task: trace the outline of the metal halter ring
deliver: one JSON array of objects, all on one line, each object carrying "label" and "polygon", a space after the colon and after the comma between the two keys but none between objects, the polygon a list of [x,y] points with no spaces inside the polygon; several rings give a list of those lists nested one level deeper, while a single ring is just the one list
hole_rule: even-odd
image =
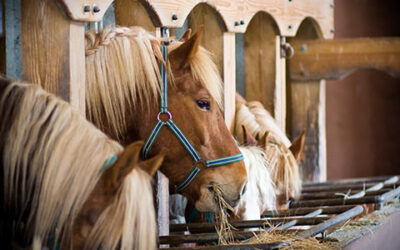
[{"label": "metal halter ring", "polygon": [[207,168],[207,164],[205,160],[202,159],[198,160],[198,161],[194,163],[194,166],[200,170],[202,170],[206,168]]},{"label": "metal halter ring", "polygon": [[[162,112],[158,113],[157,118],[157,120],[165,123],[166,122],[167,122],[172,119],[172,114],[168,111],[166,112]],[[168,120],[165,121],[165,122],[160,119],[160,115],[162,114],[167,114],[168,116]]]}]

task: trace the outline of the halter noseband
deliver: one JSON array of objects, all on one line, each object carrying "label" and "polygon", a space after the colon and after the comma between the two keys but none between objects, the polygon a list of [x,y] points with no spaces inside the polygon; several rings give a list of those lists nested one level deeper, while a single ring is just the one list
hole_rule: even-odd
[{"label": "halter noseband", "polygon": [[[162,78],[161,91],[160,111],[157,117],[157,122],[146,141],[143,147],[142,151],[142,155],[145,160],[148,155],[150,149],[158,135],[164,125],[167,125],[169,128],[175,135],[190,154],[194,162],[194,165],[183,181],[175,187],[177,192],[181,192],[183,190],[193,181],[196,176],[202,169],[211,167],[215,167],[224,165],[244,160],[243,159],[243,155],[241,153],[230,156],[209,160],[203,160],[196,150],[182,132],[179,128],[174,122],[172,118],[172,114],[168,110],[168,84],[166,70],[165,66],[163,62],[161,62],[160,69],[160,73]],[[162,54],[165,64],[167,64],[167,47],[162,43],[161,50]],[[163,114],[168,115],[168,121],[162,121],[159,117]]]}]

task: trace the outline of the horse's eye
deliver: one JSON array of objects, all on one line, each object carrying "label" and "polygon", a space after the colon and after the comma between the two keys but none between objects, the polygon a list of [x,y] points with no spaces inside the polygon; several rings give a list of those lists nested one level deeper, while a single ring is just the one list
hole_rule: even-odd
[{"label": "horse's eye", "polygon": [[209,101],[197,100],[196,103],[198,105],[200,109],[206,110],[210,110],[210,103]]}]

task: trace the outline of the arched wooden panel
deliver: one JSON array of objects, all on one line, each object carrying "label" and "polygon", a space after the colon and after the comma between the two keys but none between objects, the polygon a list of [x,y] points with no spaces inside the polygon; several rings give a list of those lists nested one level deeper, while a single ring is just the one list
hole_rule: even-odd
[{"label": "arched wooden panel", "polygon": [[229,0],[178,0],[174,1],[164,0],[142,0],[154,11],[161,26],[165,26],[173,28],[182,27],[191,10],[199,3],[206,3],[214,8],[221,16],[229,32],[236,32],[241,33],[245,32],[248,24],[255,14],[261,11],[271,14],[276,21],[279,28],[283,36],[294,36],[305,17],[313,17],[320,25],[324,38],[333,38],[333,0],[303,0],[299,1],[293,0],[278,1],[268,0]]},{"label": "arched wooden panel", "polygon": [[115,0],[114,5],[115,3],[115,17],[117,25],[126,26],[141,26],[149,31],[156,31],[156,26],[160,26],[159,22],[156,19],[154,14],[141,2],[134,0]]},{"label": "arched wooden panel", "polygon": [[[305,129],[306,135],[305,145],[301,162],[302,176],[304,181],[322,181],[326,180],[326,146],[325,123],[325,81],[320,79],[312,81],[295,81],[288,79],[288,109],[287,128],[292,140],[301,134]],[[310,18],[306,18],[302,23],[295,37],[290,39],[289,42],[299,40],[308,40],[319,39],[321,34],[318,26],[316,22]],[[288,71],[290,75],[290,65]]]},{"label": "arched wooden panel", "polygon": [[276,38],[279,33],[278,27],[272,17],[266,13],[260,12],[256,15],[255,15],[248,26],[244,36],[245,72],[245,81],[246,99],[249,101],[260,101],[272,115],[274,113],[275,88],[276,66]]},{"label": "arched wooden panel", "polygon": [[209,5],[204,3],[200,3],[194,7],[188,16],[188,28],[192,28],[192,32],[196,32],[200,25],[204,25],[204,29],[202,38],[201,45],[212,53],[214,57],[214,60],[218,66],[220,72],[222,77],[223,69],[223,34],[225,29],[224,24],[218,12]]}]

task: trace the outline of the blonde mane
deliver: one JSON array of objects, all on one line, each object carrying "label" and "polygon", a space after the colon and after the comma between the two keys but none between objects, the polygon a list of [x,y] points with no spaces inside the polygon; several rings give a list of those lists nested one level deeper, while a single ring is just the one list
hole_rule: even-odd
[{"label": "blonde mane", "polygon": [[[160,50],[161,40],[140,27],[117,27],[104,29],[98,35],[91,31],[86,34],[86,90],[87,113],[88,119],[102,130],[109,129],[119,139],[126,131],[126,111],[135,109],[135,103],[144,103],[148,105],[158,99],[160,92],[160,81],[159,62],[162,61]],[[222,81],[215,64],[206,50],[201,48],[191,61],[190,65],[194,78],[200,81],[215,99],[222,108]],[[168,47],[170,52],[177,48],[180,42],[172,42]]]},{"label": "blonde mane", "polygon": [[275,186],[270,175],[270,169],[265,154],[261,148],[254,146],[239,146],[239,148],[244,157],[244,161],[247,172],[248,180],[246,190],[237,208],[237,211],[243,220],[259,219],[262,213],[266,210],[271,210],[275,209],[276,201]]},{"label": "blonde mane", "polygon": [[277,125],[274,119],[264,107],[262,104],[256,101],[246,103],[236,106],[235,125],[235,135],[239,141],[243,143],[243,131],[242,126],[245,126],[253,136],[262,136],[265,132],[269,131],[268,140],[265,152],[272,179],[274,182],[278,191],[277,194],[285,194],[289,198],[289,191],[293,191],[294,198],[300,195],[302,185],[299,167],[293,155],[289,149],[291,143],[284,133]]},{"label": "blonde mane", "polygon": [[[45,245],[50,235],[55,237],[55,241],[68,246],[71,242],[72,231],[74,220],[97,183],[102,173],[101,168],[105,161],[114,155],[118,155],[122,149],[120,145],[110,139],[86,120],[67,103],[43,90],[37,85],[13,82],[6,86],[0,97],[0,116],[3,121],[0,125],[0,137],[2,141],[0,145],[2,172],[2,204],[3,220],[0,226],[12,225],[11,228],[1,228],[1,232],[9,232],[11,236],[23,235],[25,242],[33,239],[36,246],[40,241]],[[138,169],[131,173],[120,188],[117,199],[105,209],[91,233],[97,235],[110,235],[114,237],[92,237],[87,242],[97,246],[110,246],[110,250],[120,244],[122,249],[130,249],[141,244],[155,248],[155,228],[153,202],[147,201],[143,193],[147,192],[151,199],[150,177]],[[11,241],[16,239],[5,239]]]}]

